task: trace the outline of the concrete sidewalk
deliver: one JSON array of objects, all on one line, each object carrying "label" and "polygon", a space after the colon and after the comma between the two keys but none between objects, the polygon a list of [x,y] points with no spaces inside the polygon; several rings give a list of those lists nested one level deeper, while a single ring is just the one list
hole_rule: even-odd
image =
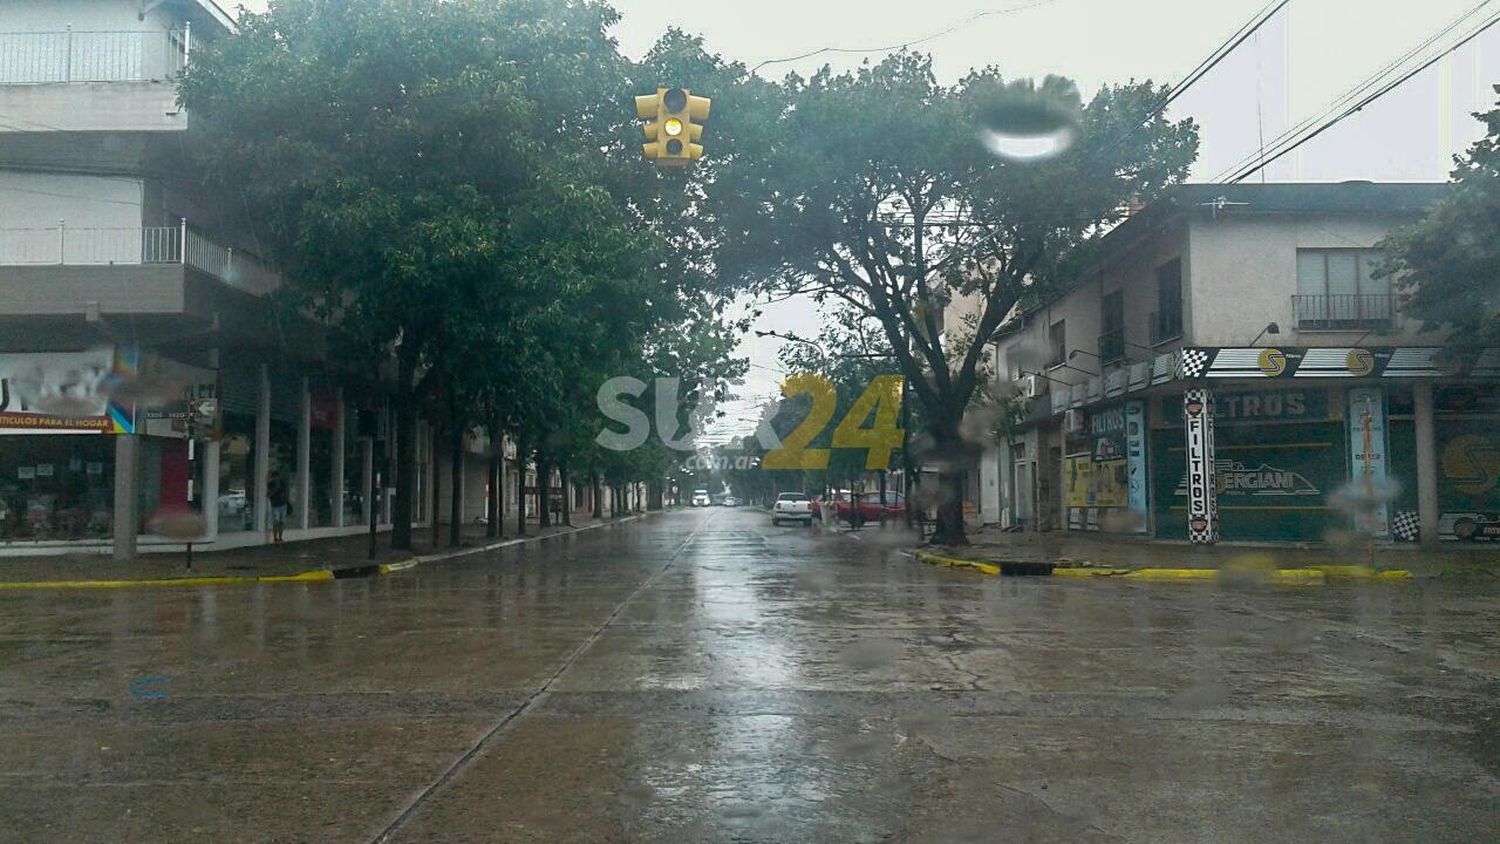
[{"label": "concrete sidewalk", "polygon": [[[102,554],[83,554],[0,558],[0,583],[170,581],[209,578],[285,578],[309,572],[331,571],[342,574],[369,575],[373,566],[404,563],[428,555],[449,556],[455,551],[474,550],[502,540],[487,538],[485,525],[465,525],[460,546],[448,546],[448,526],[443,524],[438,544],[434,545],[431,527],[414,527],[412,550],[389,549],[389,533],[378,534],[376,557],[368,556],[368,534],[208,552],[194,552],[190,569],[185,554],[142,554],[132,563],[119,563]],[[609,524],[628,517],[595,519],[587,514],[574,514],[571,526],[539,527],[536,519],[530,519],[524,539],[534,540]],[[514,517],[504,522],[504,540],[517,540]]]},{"label": "concrete sidewalk", "polygon": [[1372,555],[1366,546],[1349,547],[1230,543],[1206,546],[1129,537],[1074,533],[1008,533],[992,528],[971,533],[969,547],[942,549],[953,556],[993,563],[1053,563],[1062,566],[1095,566],[1117,568],[1222,568],[1261,563],[1279,568],[1335,566],[1370,566],[1376,569],[1405,569],[1420,577],[1447,574],[1500,575],[1500,546],[1445,544],[1431,550],[1408,544],[1376,543]]}]

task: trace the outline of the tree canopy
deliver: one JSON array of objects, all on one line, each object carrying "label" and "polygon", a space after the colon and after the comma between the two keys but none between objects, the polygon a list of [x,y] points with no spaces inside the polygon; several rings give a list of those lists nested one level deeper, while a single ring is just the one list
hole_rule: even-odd
[{"label": "tree canopy", "polygon": [[[959,456],[964,416],[982,382],[987,342],[1017,304],[1071,284],[1078,256],[1124,214],[1129,202],[1149,199],[1185,177],[1196,152],[1196,128],[1189,122],[1170,122],[1152,110],[1165,91],[1147,82],[1106,86],[1085,103],[1074,84],[1064,79],[1006,80],[997,68],[979,69],[951,86],[935,80],[928,56],[904,50],[845,74],[825,69],[805,79],[790,75],[777,86],[783,99],[748,94],[745,137],[711,164],[705,180],[704,220],[711,228],[716,272],[760,294],[835,299],[880,330],[919,402],[944,472],[937,541],[963,543]],[[984,144],[982,132],[1018,102],[1038,105],[1025,113],[1067,115],[1071,144],[1050,159],[1025,161],[999,157]],[[944,310],[960,298],[975,303],[972,325],[944,326]],[[747,78],[745,91],[760,92],[764,83]],[[735,67],[700,61],[723,74]]]},{"label": "tree canopy", "polygon": [[1434,327],[1450,328],[1450,345],[1461,354],[1500,345],[1500,107],[1476,116],[1486,125],[1486,136],[1475,143],[1456,164],[1451,194],[1435,205],[1421,221],[1393,233],[1384,243],[1387,261],[1384,271],[1395,275],[1409,297],[1402,310]]},{"label": "tree canopy", "polygon": [[[274,0],[266,13],[243,15],[239,33],[205,49],[182,79],[180,97],[203,135],[198,147],[211,181],[241,196],[259,247],[292,282],[282,293],[328,322],[357,357],[397,359],[398,478],[393,545],[409,543],[416,409],[423,401],[445,407],[450,429],[500,421],[539,449],[573,448],[599,379],[663,363],[709,378],[732,370],[715,286],[673,247],[686,233],[678,207],[662,198],[681,188],[639,163],[638,126],[628,105],[638,83],[606,31],[618,17],[609,5],[591,0],[452,0],[440,4],[399,0]],[[695,347],[676,340],[685,329],[700,340]]]}]

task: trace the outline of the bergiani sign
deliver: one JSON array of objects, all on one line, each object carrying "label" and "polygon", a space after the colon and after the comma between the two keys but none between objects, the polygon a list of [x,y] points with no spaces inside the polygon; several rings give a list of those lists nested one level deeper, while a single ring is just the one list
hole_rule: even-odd
[{"label": "bergiani sign", "polygon": [[[1216,465],[1216,489],[1219,496],[1294,497],[1322,495],[1322,491],[1305,476],[1296,471],[1286,469],[1264,462],[1254,465],[1232,460],[1217,460]],[[1179,496],[1188,496],[1188,479],[1185,473],[1175,492]]]}]

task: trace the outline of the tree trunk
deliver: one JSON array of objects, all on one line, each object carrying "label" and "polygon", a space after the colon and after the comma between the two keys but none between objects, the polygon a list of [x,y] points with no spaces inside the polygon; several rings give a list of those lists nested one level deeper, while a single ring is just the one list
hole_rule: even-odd
[{"label": "tree trunk", "polygon": [[[495,523],[496,527],[495,536],[498,540],[504,536],[503,528],[505,499],[504,465],[504,435],[497,433],[497,447],[495,489]],[[498,421],[496,425],[496,432],[501,430]]]},{"label": "tree trunk", "polygon": [[[441,546],[441,521],[439,517],[441,507],[439,473],[434,470],[431,488],[431,505],[429,510],[430,516],[431,548],[435,551]],[[435,424],[432,428],[432,436],[429,451],[434,468],[438,467],[437,456],[441,451],[441,433]]]},{"label": "tree trunk", "polygon": [[488,461],[487,472],[486,538],[491,539],[498,538],[500,530],[500,521],[502,517],[500,502],[503,472],[503,451],[498,424],[493,424],[489,430],[492,452]]},{"label": "tree trunk", "polygon": [[409,551],[412,546],[412,521],[414,498],[416,412],[417,398],[412,382],[415,372],[415,351],[409,352],[404,349],[398,356],[397,422],[396,475],[396,487],[393,506],[390,548]]},{"label": "tree trunk", "polygon": [[571,517],[572,509],[572,489],[570,485],[566,462],[559,462],[559,472],[560,484],[563,492],[562,497],[561,525],[572,527]]},{"label": "tree trunk", "polygon": [[945,461],[940,469],[938,481],[940,492],[937,514],[937,522],[930,544],[944,546],[961,546],[968,545],[963,515],[964,473],[961,469],[952,468]]},{"label": "tree trunk", "polygon": [[601,482],[597,472],[590,473],[590,481],[593,499],[592,515],[596,519],[603,519],[602,487]]},{"label": "tree trunk", "polygon": [[463,431],[460,425],[454,424],[450,433],[450,514],[448,543],[450,547],[458,547],[462,541],[463,517],[462,501],[463,485]]},{"label": "tree trunk", "polygon": [[878,521],[883,525],[886,519],[887,495],[887,477],[886,470],[878,470],[880,516]]},{"label": "tree trunk", "polygon": [[537,478],[539,526],[544,527],[551,526],[551,507],[550,496],[551,464],[539,458],[537,462]]},{"label": "tree trunk", "polygon": [[525,477],[527,457],[525,440],[518,438],[515,462],[518,478],[517,535],[524,537],[526,533]]}]

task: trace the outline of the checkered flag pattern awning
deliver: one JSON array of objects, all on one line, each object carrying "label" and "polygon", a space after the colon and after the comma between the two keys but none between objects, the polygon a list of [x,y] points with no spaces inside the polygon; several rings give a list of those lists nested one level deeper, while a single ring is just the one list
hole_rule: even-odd
[{"label": "checkered flag pattern awning", "polygon": [[1410,511],[1401,511],[1393,514],[1392,519],[1392,534],[1397,540],[1412,542],[1418,541],[1420,524],[1417,513]]},{"label": "checkered flag pattern awning", "polygon": [[1194,379],[1202,377],[1207,370],[1210,359],[1210,354],[1207,350],[1188,348],[1180,351],[1177,361],[1176,374],[1177,379]]}]

